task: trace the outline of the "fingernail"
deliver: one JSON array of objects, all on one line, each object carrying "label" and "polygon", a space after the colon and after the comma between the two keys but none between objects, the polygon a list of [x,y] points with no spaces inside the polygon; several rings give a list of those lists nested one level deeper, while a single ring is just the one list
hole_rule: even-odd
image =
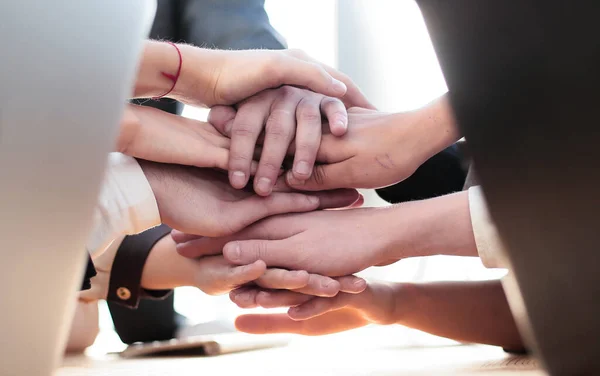
[{"label": "fingernail", "polygon": [[298,307],[291,307],[290,309],[289,307],[288,313],[291,314],[297,314],[301,312],[301,309]]},{"label": "fingernail", "polygon": [[260,193],[266,194],[270,194],[272,190],[271,179],[262,177],[258,180],[256,188]]},{"label": "fingernail", "polygon": [[321,284],[323,288],[327,288],[332,286],[335,281],[331,280],[326,280],[321,283]]},{"label": "fingernail", "polygon": [[295,173],[306,176],[310,174],[311,170],[309,165],[308,163],[304,161],[301,161],[297,163],[294,169]]},{"label": "fingernail", "polygon": [[365,281],[362,279],[356,279],[358,280],[354,281],[353,285],[357,287],[360,287],[364,285]]},{"label": "fingernail", "polygon": [[233,123],[233,121],[230,121],[225,124],[225,133],[228,135],[230,135],[231,130]]},{"label": "fingernail", "polygon": [[340,119],[336,120],[334,125],[337,127],[345,129],[346,127],[346,123],[343,119]]},{"label": "fingernail", "polygon": [[250,300],[250,295],[248,292],[244,292],[242,293],[236,294],[234,297],[235,300],[239,302],[249,302]]},{"label": "fingernail", "polygon": [[235,171],[231,173],[231,175],[230,180],[232,185],[235,187],[239,187],[241,188],[245,186],[246,184],[246,175],[244,172],[240,171]]},{"label": "fingernail", "polygon": [[346,85],[342,82],[334,78],[333,77],[332,86],[333,91],[342,95],[346,93],[347,89]]},{"label": "fingernail", "polygon": [[291,172],[288,172],[286,175],[286,180],[289,186],[299,186],[304,184],[304,181],[296,179]]},{"label": "fingernail", "polygon": [[307,196],[307,200],[313,205],[318,205],[320,201],[318,197],[314,196]]},{"label": "fingernail", "polygon": [[228,250],[227,254],[229,259],[233,261],[237,261],[240,259],[241,255],[241,250],[239,244],[236,243],[236,244],[228,248]]}]

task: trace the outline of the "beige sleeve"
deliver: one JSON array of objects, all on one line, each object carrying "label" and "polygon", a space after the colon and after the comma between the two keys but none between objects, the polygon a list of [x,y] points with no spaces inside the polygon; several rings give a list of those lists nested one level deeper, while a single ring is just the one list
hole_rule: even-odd
[{"label": "beige sleeve", "polygon": [[109,153],[108,166],[98,202],[94,213],[92,234],[88,240],[87,249],[94,259],[104,252],[115,238],[121,235],[130,235],[139,233],[147,229],[160,225],[161,221],[157,203],[151,187],[137,161],[133,158],[120,153]]},{"label": "beige sleeve", "polygon": [[502,268],[506,267],[504,246],[498,233],[497,229],[490,216],[483,192],[480,186],[475,186],[468,189],[470,213],[473,231],[478,252],[483,264],[488,268]]}]

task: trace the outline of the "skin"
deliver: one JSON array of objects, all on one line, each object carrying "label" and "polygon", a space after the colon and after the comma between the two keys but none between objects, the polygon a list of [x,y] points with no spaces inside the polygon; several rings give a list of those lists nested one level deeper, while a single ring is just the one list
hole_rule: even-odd
[{"label": "skin", "polygon": [[[237,330],[255,334],[278,333],[292,333],[315,336],[340,332],[372,324],[386,325],[399,324],[462,342],[480,343],[501,346],[513,350],[523,350],[524,346],[511,313],[500,282],[495,281],[460,282],[442,282],[422,284],[392,283],[369,283],[367,288],[361,293],[352,295],[342,293],[332,298],[313,298],[297,307],[290,308],[288,314],[257,314],[243,315],[237,318],[236,323]],[[274,307],[279,303],[285,307],[287,301],[272,301]]]},{"label": "skin", "polygon": [[348,116],[344,103],[340,100],[295,87],[285,86],[277,89],[266,90],[241,102],[234,107],[224,106],[217,106],[211,109],[208,120],[225,135],[231,139],[229,167],[231,185],[236,188],[243,188],[249,180],[251,163],[255,154],[255,149],[258,141],[263,146],[259,164],[254,180],[254,189],[259,195],[266,196],[270,194],[278,176],[289,146],[295,145],[295,154],[292,172],[297,179],[305,180],[310,177],[319,147],[322,133],[321,118],[322,114],[328,121],[330,134],[341,137],[347,132]]},{"label": "skin", "polygon": [[409,202],[384,208],[367,208],[313,212],[300,214],[287,214],[268,218],[248,227],[234,235],[218,238],[194,237],[175,231],[171,235],[177,243],[177,252],[187,257],[196,257],[223,253],[224,257],[234,265],[243,265],[262,260],[270,267],[303,270],[321,275],[338,276],[353,274],[373,265],[386,265],[405,258],[442,254],[468,256],[478,256],[471,224],[467,191],[427,200]]},{"label": "skin", "polygon": [[[169,97],[194,106],[212,106],[220,104],[235,104],[240,115],[219,129],[231,139],[231,143],[216,139],[205,127],[185,127],[190,121],[133,106],[127,108],[118,142],[117,150],[129,155],[157,162],[182,164],[200,167],[216,167],[230,171],[230,182],[235,188],[243,189],[255,171],[254,188],[259,195],[266,196],[273,191],[288,145],[295,139],[299,154],[294,168],[296,179],[308,179],[312,170],[321,135],[321,113],[330,121],[332,134],[342,136],[347,128],[346,106],[373,107],[348,77],[315,61],[300,51],[293,50],[275,51],[223,51],[203,49],[185,45],[177,45],[182,55],[181,74]],[[179,67],[179,60],[172,45],[148,40],[145,47],[134,90],[134,97],[150,97],[163,94],[171,88],[172,82],[161,73],[175,73]],[[264,127],[265,133],[263,154],[258,165],[253,161],[256,141]],[[181,148],[180,144],[187,145],[198,142],[195,148]],[[287,84],[306,87],[310,90],[289,86],[280,87]],[[176,126],[171,130],[165,122]],[[229,116],[221,110],[221,116]]]},{"label": "skin", "polygon": [[[348,131],[340,136],[330,133],[331,125],[324,124],[320,144],[316,153],[316,164],[311,172],[302,176],[295,170],[297,165],[304,157],[305,150],[298,150],[298,142],[291,145],[288,155],[294,155],[294,168],[285,175],[287,184],[299,190],[318,191],[339,188],[376,188],[394,184],[407,178],[425,161],[457,140],[459,135],[447,97],[443,96],[420,109],[408,112],[391,114],[363,108],[348,108]],[[245,121],[246,116],[232,109],[214,108],[211,122],[217,129],[224,129],[238,121]],[[315,149],[310,149],[311,156]]]},{"label": "skin", "polygon": [[311,195],[293,192],[286,187],[268,197],[261,197],[250,191],[233,189],[228,183],[226,175],[217,171],[169,164],[162,164],[140,160],[139,162],[156,198],[162,222],[172,228],[187,232],[205,236],[221,236],[235,233],[263,218],[278,214],[299,211],[311,211],[319,208],[342,207],[350,205],[358,200],[358,192],[351,190],[342,190],[318,193]]},{"label": "skin", "polygon": [[[181,74],[173,91],[169,97],[190,105],[211,107],[217,105],[232,105],[267,89],[288,85],[303,87],[320,94],[341,99],[363,107],[372,107],[355,84],[345,75],[312,59],[300,50],[253,50],[231,51],[204,49],[188,45],[177,44],[182,56]],[[147,98],[163,94],[172,87],[172,81],[162,76],[161,72],[173,74],[178,70],[179,59],[173,47],[169,44],[155,41],[147,41],[143,54],[134,91],[134,98]]]},{"label": "skin", "polygon": [[[354,294],[362,292],[366,287],[366,283],[363,279],[353,276],[346,276],[339,278],[332,278],[308,273],[304,271],[293,271],[275,268],[267,268],[263,261],[258,261],[249,265],[237,266],[232,265],[221,256],[210,256],[197,259],[189,259],[176,254],[176,245],[169,235],[157,242],[150,252],[144,266],[141,281],[141,287],[150,290],[170,290],[177,287],[188,286],[196,287],[208,295],[222,295],[234,290],[242,291],[243,288],[259,288],[271,291],[288,290],[303,296],[333,297],[340,292]],[[71,353],[81,352],[94,342],[99,330],[98,323],[98,308],[97,301],[107,297],[111,270],[116,252],[122,242],[122,238],[114,241],[107,251],[95,260],[95,266],[98,274],[92,280],[92,288],[79,293],[75,316],[72,322],[66,352]],[[239,301],[243,304],[243,297],[241,293]]]}]

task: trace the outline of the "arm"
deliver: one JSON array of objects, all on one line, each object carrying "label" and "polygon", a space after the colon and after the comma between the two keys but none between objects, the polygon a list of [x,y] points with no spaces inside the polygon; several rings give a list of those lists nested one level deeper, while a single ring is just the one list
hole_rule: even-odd
[{"label": "arm", "polygon": [[478,256],[471,224],[467,191],[453,194],[426,200],[410,202],[382,208],[365,208],[331,211],[319,211],[302,214],[292,214],[267,218],[229,237],[213,238],[202,237],[193,242],[178,240],[185,237],[178,233],[174,233],[175,240],[180,243],[177,248],[179,253],[189,258],[222,253],[232,264],[243,265],[262,260],[269,266],[275,266],[332,276],[353,274],[373,265],[386,265],[405,258],[436,255]]},{"label": "arm", "polygon": [[396,299],[397,323],[406,326],[458,341],[495,345],[514,350],[524,349],[524,344],[519,334],[500,281],[461,282],[441,282],[424,284],[402,285],[397,285]]},{"label": "arm", "polygon": [[[462,342],[480,343],[501,346],[513,350],[520,350],[524,347],[507,303],[500,281],[484,281],[480,282],[444,282],[421,284],[400,283],[388,284],[371,282],[364,292],[354,295],[342,293],[333,298],[314,298],[288,311],[289,316],[284,314],[254,314],[240,316],[235,323],[239,330],[256,334],[285,332],[309,335],[323,335],[347,330],[371,324],[399,324]],[[271,301],[272,306],[277,306],[278,301]]]},{"label": "arm", "polygon": [[78,300],[74,317],[72,322],[66,350],[67,353],[80,353],[93,344],[99,331],[98,314],[98,306],[97,302],[87,302],[80,300]]},{"label": "arm", "polygon": [[[162,95],[171,89],[174,81],[164,75],[175,75],[181,67],[180,74],[169,97],[191,105],[211,107],[218,104],[233,104],[269,88],[274,88],[284,85],[302,86],[321,94],[344,99],[369,106],[368,102],[349,78],[341,73],[314,60],[302,52],[295,50],[276,51],[272,50],[254,50],[234,51],[214,50],[179,44],[176,49],[168,43],[147,41],[145,45],[139,66],[137,79],[134,87],[133,96],[137,98],[146,98]],[[181,66],[177,50],[181,53]]]}]

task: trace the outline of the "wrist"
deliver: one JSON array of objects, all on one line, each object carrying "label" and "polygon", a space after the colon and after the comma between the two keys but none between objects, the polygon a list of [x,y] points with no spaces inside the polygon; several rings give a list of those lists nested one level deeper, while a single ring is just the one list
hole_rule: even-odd
[{"label": "wrist", "polygon": [[216,86],[219,79],[220,69],[224,63],[223,58],[224,54],[220,51],[197,47],[190,45],[178,44],[183,60],[179,81],[173,90],[172,97],[183,103],[210,106],[214,103],[214,95]]},{"label": "wrist", "polygon": [[433,156],[451,145],[460,139],[460,134],[447,95],[444,95],[425,106],[413,112],[412,112],[414,128],[418,133],[415,137],[421,146],[416,154],[419,158],[421,164]]},{"label": "wrist", "polygon": [[392,291],[392,297],[391,301],[393,302],[391,320],[393,323],[407,326],[407,318],[411,316],[411,312],[418,311],[417,300],[419,290],[414,283],[392,283],[390,287]]},{"label": "wrist", "polygon": [[391,235],[388,241],[388,246],[385,252],[387,259],[399,260],[404,258],[440,255],[477,256],[477,250],[472,229],[469,208],[468,193],[464,191],[431,199],[399,204],[389,208],[387,223],[394,227],[389,229]]},{"label": "wrist", "polygon": [[[160,96],[169,91],[173,85],[173,81],[164,76],[162,72],[175,75],[179,68],[180,63],[178,54],[176,49],[168,43],[148,40],[145,44],[139,68],[133,95],[136,98],[148,98]],[[176,99],[175,95],[177,87],[182,85],[183,79],[180,74],[175,86],[169,97]],[[185,56],[183,56],[182,67],[185,62]]]}]

